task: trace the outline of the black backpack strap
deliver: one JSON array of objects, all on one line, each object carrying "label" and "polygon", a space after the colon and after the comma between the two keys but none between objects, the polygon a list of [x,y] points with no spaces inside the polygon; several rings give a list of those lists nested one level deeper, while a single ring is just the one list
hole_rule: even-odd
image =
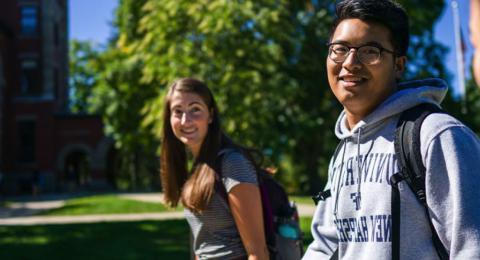
[{"label": "black backpack strap", "polygon": [[448,253],[444,246],[441,242],[431,220],[426,200],[425,181],[425,173],[426,171],[421,154],[420,137],[420,131],[422,123],[427,116],[433,113],[444,113],[441,109],[434,104],[424,103],[404,111],[400,117],[395,134],[395,139],[394,144],[400,172],[391,176],[392,192],[392,259],[399,259],[400,225],[400,194],[398,188],[398,182],[405,180],[419,201],[424,205],[431,230],[433,242],[440,259],[448,259]]},{"label": "black backpack strap", "polygon": [[317,205],[320,200],[324,201],[326,199],[331,196],[331,193],[329,188],[328,190],[322,191],[321,191],[315,195],[313,197],[312,195],[312,199],[314,200],[315,205]]},{"label": "black backpack strap", "polygon": [[405,179],[421,203],[426,206],[425,181],[425,171],[426,171],[421,154],[420,146],[420,132],[421,126],[425,118],[432,113],[438,113],[443,111],[434,104],[424,103],[403,112],[397,125],[397,129],[395,135],[395,150],[400,168],[400,170],[403,174]]},{"label": "black backpack strap", "polygon": [[392,260],[400,260],[400,193],[398,187],[398,183],[403,180],[402,174],[396,173],[390,177],[391,187],[392,185],[391,196],[391,203],[392,225]]},{"label": "black backpack strap", "polygon": [[220,150],[215,161],[214,169],[216,173],[215,180],[215,186],[214,188],[217,193],[222,197],[229,207],[228,194],[222,180],[223,175],[222,174],[222,167],[224,155],[235,150],[228,148],[227,148],[225,149]]},{"label": "black backpack strap", "polygon": [[332,260],[338,260],[339,259],[338,255],[339,253],[338,252],[338,248],[337,248],[329,259]]},{"label": "black backpack strap", "polygon": [[[314,202],[316,206],[320,200],[324,201],[326,199],[331,196],[331,192],[329,188],[328,190],[321,191],[311,197]],[[336,161],[336,159],[341,148],[345,142],[345,139],[342,139],[337,146],[335,150],[334,154],[332,158],[333,161]]]}]

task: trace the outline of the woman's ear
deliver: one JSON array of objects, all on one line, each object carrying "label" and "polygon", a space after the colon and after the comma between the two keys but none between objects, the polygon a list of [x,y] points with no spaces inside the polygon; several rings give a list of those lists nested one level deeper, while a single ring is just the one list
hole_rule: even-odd
[{"label": "woman's ear", "polygon": [[212,109],[210,109],[209,118],[208,122],[209,124],[213,122],[214,112],[214,110]]}]

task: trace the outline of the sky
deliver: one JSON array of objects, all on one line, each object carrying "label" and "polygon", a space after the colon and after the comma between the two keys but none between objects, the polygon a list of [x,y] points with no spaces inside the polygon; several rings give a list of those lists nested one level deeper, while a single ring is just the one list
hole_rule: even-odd
[{"label": "sky", "polygon": [[[453,24],[453,15],[451,1],[446,0],[447,5],[442,15],[434,26],[434,37],[440,42],[450,48],[450,50],[446,57],[445,62],[446,65],[453,77],[451,83],[455,93],[458,94],[457,68],[455,49],[455,40]],[[469,0],[458,0],[458,6],[462,33],[466,50],[464,54],[464,60],[467,64],[465,66],[465,74],[467,78],[470,78],[470,62],[472,57],[473,51],[469,36],[469,27],[468,27],[470,11],[469,4]]]},{"label": "sky", "polygon": [[90,40],[99,44],[105,44],[112,32],[111,22],[113,21],[114,15],[114,9],[117,7],[119,0],[68,0],[69,8],[69,27],[68,25],[69,33],[69,39]]},{"label": "sky", "polygon": [[[118,4],[119,0],[69,0],[69,39],[90,40],[101,45],[106,43],[112,32],[111,25],[114,15],[114,10]],[[445,63],[453,77],[451,83],[456,94],[458,93],[458,88],[455,49],[455,39],[454,34],[452,8],[449,0],[445,0],[447,4],[447,8],[445,8],[444,12],[435,25],[434,30],[434,37],[440,42],[450,48],[450,52],[447,55]],[[462,31],[467,49],[464,60],[468,63],[471,59],[472,53],[472,48],[468,36],[469,0],[458,0]],[[465,65],[467,78],[470,77],[469,69],[469,64]]]}]

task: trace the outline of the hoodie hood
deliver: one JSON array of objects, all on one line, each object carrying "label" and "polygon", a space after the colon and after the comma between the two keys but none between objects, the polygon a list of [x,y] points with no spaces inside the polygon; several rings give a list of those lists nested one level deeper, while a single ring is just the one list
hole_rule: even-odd
[{"label": "hoodie hood", "polygon": [[362,139],[368,137],[369,133],[373,133],[377,128],[382,126],[386,119],[390,118],[410,108],[422,103],[432,103],[439,106],[447,93],[448,87],[444,80],[431,78],[431,79],[418,80],[403,82],[398,85],[398,91],[395,92],[382,103],[370,114],[357,123],[351,130],[347,128],[346,113],[342,111],[337,120],[335,128],[335,134],[340,139],[344,139],[348,137],[356,137],[361,132]]}]

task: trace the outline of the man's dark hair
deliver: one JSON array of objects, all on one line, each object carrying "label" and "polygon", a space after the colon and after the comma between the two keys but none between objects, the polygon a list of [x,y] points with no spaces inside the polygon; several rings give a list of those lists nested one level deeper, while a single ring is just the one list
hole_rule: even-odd
[{"label": "man's dark hair", "polygon": [[409,22],[408,17],[403,7],[394,1],[386,0],[344,0],[336,3],[336,19],[331,31],[330,37],[332,37],[338,24],[345,19],[354,19],[356,18],[365,21],[377,23],[387,27],[390,32],[391,41],[395,49],[396,56],[406,56],[407,51],[409,44]]}]

